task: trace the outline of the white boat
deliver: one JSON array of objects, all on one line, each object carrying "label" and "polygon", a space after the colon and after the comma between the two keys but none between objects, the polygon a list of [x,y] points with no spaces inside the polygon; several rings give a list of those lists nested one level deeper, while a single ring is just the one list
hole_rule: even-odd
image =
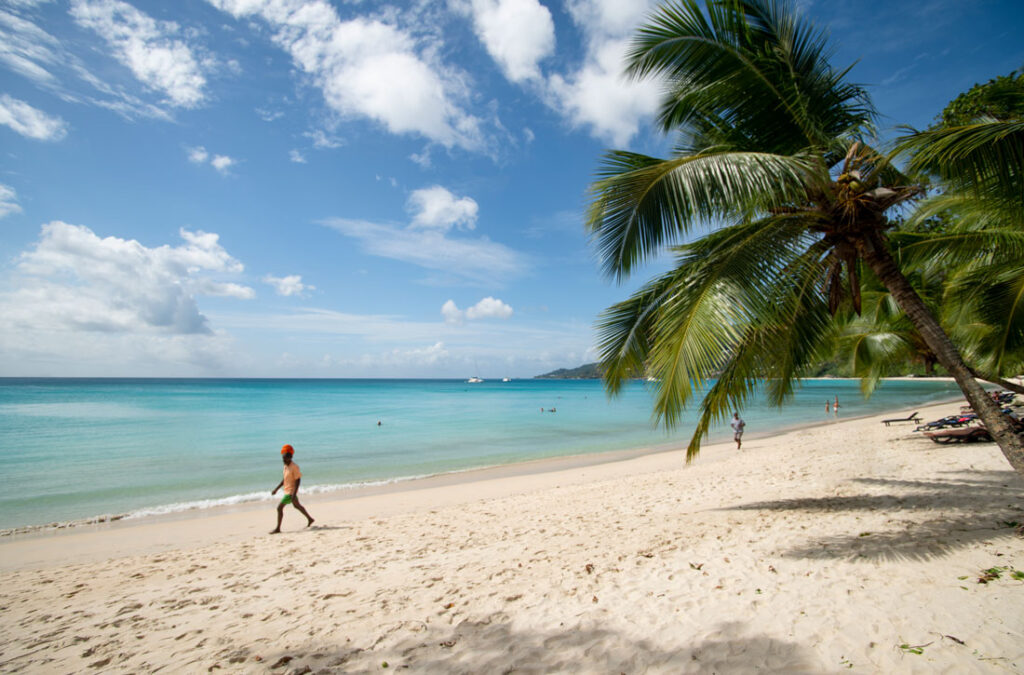
[{"label": "white boat", "polygon": [[481,383],[485,381],[481,378],[474,376],[467,380],[467,383]]},{"label": "white boat", "polygon": [[504,378],[502,378],[502,382],[510,382],[511,380],[510,378],[506,377]]}]

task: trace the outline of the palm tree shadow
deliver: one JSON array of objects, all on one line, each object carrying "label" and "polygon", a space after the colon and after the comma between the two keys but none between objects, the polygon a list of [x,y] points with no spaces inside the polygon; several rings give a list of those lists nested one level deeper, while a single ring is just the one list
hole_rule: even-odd
[{"label": "palm tree shadow", "polygon": [[948,479],[921,481],[873,478],[854,479],[852,483],[879,488],[899,488],[899,493],[780,500],[743,504],[727,510],[784,511],[802,511],[827,514],[858,512],[882,512],[892,514],[886,531],[855,532],[819,537],[784,553],[787,557],[819,559],[880,560],[927,560],[943,556],[973,543],[1019,536],[1021,524],[1024,520],[1024,480],[1013,471],[960,471],[944,473],[952,476]]},{"label": "palm tree shadow", "polygon": [[348,672],[379,669],[385,661],[390,669],[413,673],[505,673],[528,674],[537,673],[644,672],[701,673],[720,672],[823,673],[828,671],[812,651],[798,644],[761,636],[744,635],[744,624],[734,622],[718,625],[704,640],[673,649],[665,649],[647,640],[638,641],[615,631],[601,628],[582,629],[576,628],[548,632],[515,630],[508,613],[498,612],[478,621],[464,621],[452,629],[427,628],[412,634],[392,647],[369,651],[337,646],[318,650],[315,654],[299,656],[288,665],[308,665],[317,672]]}]

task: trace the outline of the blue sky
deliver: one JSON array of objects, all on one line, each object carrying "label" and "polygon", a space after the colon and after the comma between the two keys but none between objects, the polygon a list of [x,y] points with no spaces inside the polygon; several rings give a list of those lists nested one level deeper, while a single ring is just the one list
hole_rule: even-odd
[{"label": "blue sky", "polygon": [[[657,270],[657,263],[621,287],[602,278],[581,225],[587,190],[603,151],[613,147],[664,155],[667,143],[649,124],[658,92],[656,82],[624,82],[619,76],[623,46],[652,4],[639,0],[410,0],[393,3],[350,0],[0,0],[0,376],[525,377],[594,360],[594,318]],[[798,6],[832,38],[835,66],[855,64],[849,79],[867,85],[886,125],[925,125],[959,91],[1024,65],[1024,3],[1017,1],[817,2]]]}]

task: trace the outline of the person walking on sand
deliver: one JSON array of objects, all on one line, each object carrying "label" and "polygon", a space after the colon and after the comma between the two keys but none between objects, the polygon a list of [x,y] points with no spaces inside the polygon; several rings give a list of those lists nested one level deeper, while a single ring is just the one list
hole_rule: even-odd
[{"label": "person walking on sand", "polygon": [[294,450],[290,444],[285,444],[281,450],[282,459],[284,464],[282,481],[273,489],[271,494],[275,495],[277,491],[283,487],[284,495],[277,507],[277,527],[269,533],[273,534],[280,533],[285,505],[291,504],[307,518],[307,528],[313,524],[314,520],[300,503],[298,497],[298,492],[301,479],[301,472],[297,464],[292,461]]},{"label": "person walking on sand", "polygon": [[733,418],[731,422],[731,426],[734,431],[734,439],[737,444],[737,450],[740,450],[741,446],[741,440],[745,426],[744,420],[739,416],[738,412],[734,412]]}]

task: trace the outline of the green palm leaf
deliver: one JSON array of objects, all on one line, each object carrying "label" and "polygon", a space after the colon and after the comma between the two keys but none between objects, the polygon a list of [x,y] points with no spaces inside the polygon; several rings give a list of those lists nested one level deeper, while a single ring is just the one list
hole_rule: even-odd
[{"label": "green palm leaf", "polygon": [[604,272],[617,279],[628,276],[634,267],[665,245],[687,233],[694,223],[711,223],[781,207],[806,199],[807,185],[823,179],[819,164],[811,157],[800,155],[790,157],[761,153],[723,152],[661,160],[629,152],[614,152],[607,155],[592,191],[594,197],[588,214],[587,227],[595,239]]}]

